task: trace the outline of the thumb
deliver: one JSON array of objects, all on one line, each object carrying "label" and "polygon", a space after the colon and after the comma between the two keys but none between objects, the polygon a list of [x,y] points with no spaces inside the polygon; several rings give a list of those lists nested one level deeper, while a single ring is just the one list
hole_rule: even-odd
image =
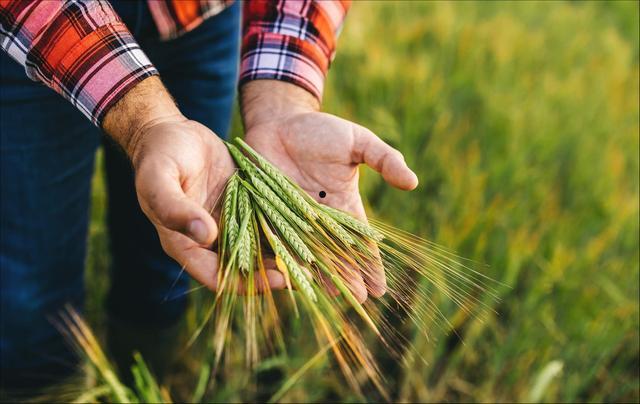
[{"label": "thumb", "polygon": [[375,170],[380,173],[386,182],[395,187],[404,190],[412,190],[416,188],[418,184],[418,179],[416,175],[407,165],[402,154],[397,150],[388,145],[372,132],[364,127],[354,124],[354,146],[353,150],[355,163],[364,163]]},{"label": "thumb", "polygon": [[184,193],[177,175],[173,175],[165,170],[160,169],[156,170],[141,170],[136,176],[136,187],[140,204],[144,212],[154,224],[182,233],[200,245],[211,245],[217,236],[218,229],[214,220],[206,210]]}]

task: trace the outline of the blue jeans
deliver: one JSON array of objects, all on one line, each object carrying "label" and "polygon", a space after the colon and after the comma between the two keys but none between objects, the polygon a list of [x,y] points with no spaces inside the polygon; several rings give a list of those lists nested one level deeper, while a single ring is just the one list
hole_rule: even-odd
[{"label": "blue jeans", "polygon": [[[42,85],[28,80],[23,69],[3,52],[0,56],[0,311],[0,378],[4,387],[45,383],[73,370],[74,361],[68,346],[50,321],[67,302],[82,308],[90,196],[95,150],[104,141],[105,170],[108,195],[108,225],[112,260],[111,287],[107,300],[109,314],[121,320],[139,324],[172,325],[181,317],[186,307],[186,297],[164,300],[168,293],[179,295],[188,289],[189,279],[184,273],[179,279],[180,266],[162,252],[155,229],[141,211],[137,202],[130,164],[121,152],[64,99]],[[207,20],[198,28],[173,41],[160,42],[146,2],[112,1],[114,7],[160,72],[163,81],[185,115],[207,126],[220,136],[225,136],[229,128],[236,88],[239,53],[240,6],[238,2],[220,14]]]}]

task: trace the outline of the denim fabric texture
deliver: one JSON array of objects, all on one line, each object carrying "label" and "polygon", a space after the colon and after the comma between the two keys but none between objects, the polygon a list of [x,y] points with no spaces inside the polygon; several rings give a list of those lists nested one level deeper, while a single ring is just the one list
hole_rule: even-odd
[{"label": "denim fabric texture", "polygon": [[[124,321],[168,327],[180,319],[186,307],[185,291],[189,288],[189,278],[173,260],[164,254],[154,228],[142,213],[137,202],[131,167],[123,153],[69,103],[49,89],[28,79],[22,67],[2,53],[0,59],[0,377],[7,388],[35,386],[52,382],[75,369],[76,360],[68,345],[50,321],[67,302],[81,310],[85,294],[83,277],[86,255],[91,184],[97,148],[103,143],[108,202],[108,225],[112,262],[110,273],[111,287],[107,299],[108,313]],[[161,74],[161,78],[185,116],[203,124],[224,138],[229,129],[238,76],[240,29],[240,1],[193,30],[173,41],[160,41],[146,2],[112,1],[114,7]]]}]

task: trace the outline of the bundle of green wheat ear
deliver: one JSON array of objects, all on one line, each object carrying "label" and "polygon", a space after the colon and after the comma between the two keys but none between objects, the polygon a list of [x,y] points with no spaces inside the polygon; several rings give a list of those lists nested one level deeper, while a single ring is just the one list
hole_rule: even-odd
[{"label": "bundle of green wheat ear", "polygon": [[[244,341],[248,365],[256,364],[261,354],[259,347],[284,348],[280,319],[285,309],[310,318],[319,349],[331,350],[347,381],[356,392],[360,391],[364,379],[372,383],[384,394],[384,378],[362,335],[368,329],[393,351],[402,337],[390,323],[387,313],[391,311],[411,320],[427,336],[427,325],[440,315],[442,323],[450,324],[433,304],[418,302],[430,302],[428,294],[435,288],[471,315],[469,307],[482,306],[482,293],[488,290],[486,277],[469,267],[449,251],[425,240],[378,221],[363,222],[342,211],[323,205],[315,200],[282,172],[240,139],[236,137],[235,144],[226,144],[238,167],[237,172],[230,177],[221,201],[220,234],[218,241],[219,265],[215,302],[209,314],[214,316],[214,345],[218,364],[226,344],[238,341],[233,336],[232,325],[245,334]],[[370,299],[362,305],[354,295],[353,282],[354,276],[371,279],[384,270],[387,282],[387,292],[383,299]],[[273,259],[264,257],[275,257],[275,267],[283,273],[292,308],[276,304],[273,293],[268,286],[267,270]],[[242,304],[241,321],[232,321],[237,312],[238,303]]]}]

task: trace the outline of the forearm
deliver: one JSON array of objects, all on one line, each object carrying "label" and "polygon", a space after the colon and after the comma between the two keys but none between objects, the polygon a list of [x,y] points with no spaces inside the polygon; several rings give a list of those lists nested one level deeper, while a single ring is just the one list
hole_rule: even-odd
[{"label": "forearm", "polygon": [[113,9],[107,0],[101,0],[79,3],[60,0],[45,1],[0,1],[0,47],[25,68],[27,74],[32,80],[40,81],[70,101],[97,126],[101,126],[106,112],[138,83],[150,76],[157,75],[157,71]]},{"label": "forearm", "polygon": [[313,1],[306,3],[305,7],[297,7],[295,2],[288,3],[284,1],[260,2],[244,2],[244,27],[240,79],[241,88],[240,92],[243,122],[247,130],[257,124],[269,122],[301,112],[318,111],[323,90],[325,77],[334,54],[337,37],[350,4],[350,1]]},{"label": "forearm", "polygon": [[241,110],[243,122],[247,129],[259,124],[268,122],[297,113],[316,111],[320,110],[320,103],[316,97],[305,89],[293,84],[276,80],[257,80],[246,83],[240,89]]},{"label": "forearm", "polygon": [[132,160],[135,158],[136,146],[138,144],[139,136],[143,131],[145,127],[167,121],[185,120],[158,76],[152,76],[139,83],[129,91],[106,113],[102,127],[104,131],[118,143]]}]

